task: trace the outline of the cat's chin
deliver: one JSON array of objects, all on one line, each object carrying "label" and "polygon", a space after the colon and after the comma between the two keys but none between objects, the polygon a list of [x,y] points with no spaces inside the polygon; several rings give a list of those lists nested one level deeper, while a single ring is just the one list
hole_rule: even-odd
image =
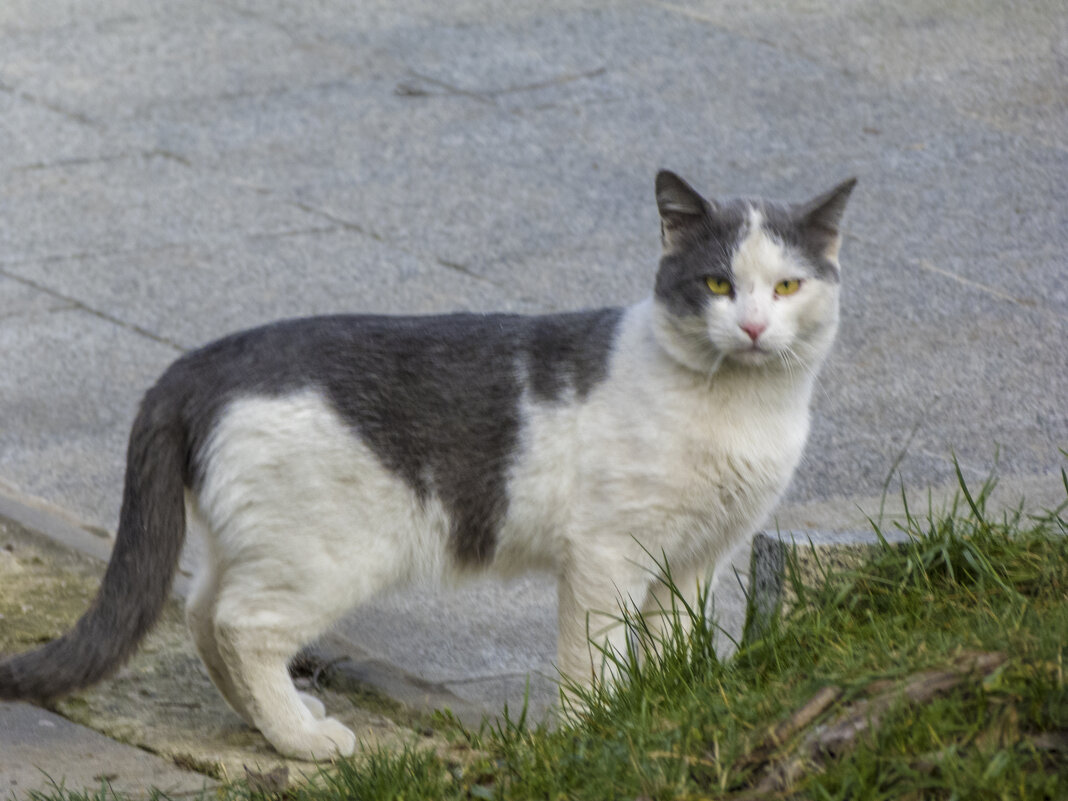
[{"label": "cat's chin", "polygon": [[743,366],[754,367],[764,366],[780,362],[778,354],[773,351],[753,347],[732,352],[727,355],[727,360]]}]

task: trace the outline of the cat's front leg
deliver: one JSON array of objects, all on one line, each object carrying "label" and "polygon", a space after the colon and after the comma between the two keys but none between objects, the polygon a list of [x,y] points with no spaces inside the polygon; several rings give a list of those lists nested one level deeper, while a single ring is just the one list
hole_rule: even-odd
[{"label": "cat's front leg", "polygon": [[618,679],[614,655],[626,659],[628,631],[621,618],[621,603],[640,607],[645,601],[651,576],[632,564],[625,564],[618,570],[607,569],[605,564],[592,559],[574,564],[560,576],[558,587],[558,668],[563,675],[580,685],[588,686],[599,680],[614,681]]},{"label": "cat's front leg", "polygon": [[702,601],[707,600],[703,591],[708,584],[712,571],[712,566],[704,561],[688,565],[671,566],[670,577],[659,576],[652,583],[646,600],[641,609],[642,616],[647,626],[652,641],[645,644],[645,649],[657,649],[678,630],[682,636],[688,635],[697,621],[704,619],[704,610],[699,608]]}]

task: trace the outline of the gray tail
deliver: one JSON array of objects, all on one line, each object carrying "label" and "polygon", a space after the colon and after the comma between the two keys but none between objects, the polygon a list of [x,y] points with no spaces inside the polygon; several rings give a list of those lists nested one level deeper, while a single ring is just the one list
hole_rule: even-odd
[{"label": "gray tail", "polygon": [[184,472],[186,457],[185,434],[173,404],[155,389],[147,394],[131,431],[119,528],[112,554],[96,598],[71,631],[36,650],[0,662],[0,699],[49,700],[94,684],[119,668],[133,653],[160,614],[171,587],[185,535]]}]

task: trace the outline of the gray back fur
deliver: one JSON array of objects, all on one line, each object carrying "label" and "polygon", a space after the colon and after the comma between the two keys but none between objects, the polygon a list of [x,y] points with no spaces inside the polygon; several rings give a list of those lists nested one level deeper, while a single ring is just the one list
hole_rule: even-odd
[{"label": "gray back fur", "polygon": [[250,395],[278,396],[309,387],[317,388],[388,469],[402,477],[421,501],[433,495],[442,501],[452,521],[451,549],[460,564],[478,565],[493,556],[497,528],[508,508],[506,477],[518,442],[520,397],[526,389],[535,402],[554,403],[583,398],[604,377],[620,309],[601,310],[535,317],[463,314],[420,317],[336,316],[286,321],[227,337],[179,360],[160,381],[170,394],[183,398],[183,416],[191,440],[186,480],[192,485],[200,478],[197,460],[223,408],[230,399]]}]

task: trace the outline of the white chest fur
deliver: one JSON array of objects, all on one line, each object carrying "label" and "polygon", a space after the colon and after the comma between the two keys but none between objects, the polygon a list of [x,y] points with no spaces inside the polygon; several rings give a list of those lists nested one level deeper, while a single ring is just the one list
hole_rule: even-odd
[{"label": "white chest fur", "polygon": [[812,383],[808,376],[725,365],[713,376],[700,376],[668,359],[652,336],[650,303],[628,309],[607,379],[582,404],[525,404],[522,449],[510,482],[510,509],[497,551],[503,567],[537,558],[552,563],[576,548],[610,549],[647,562],[643,548],[658,558],[665,555],[671,563],[710,562],[761,523],[785,489],[801,455],[808,428],[808,405]]}]

